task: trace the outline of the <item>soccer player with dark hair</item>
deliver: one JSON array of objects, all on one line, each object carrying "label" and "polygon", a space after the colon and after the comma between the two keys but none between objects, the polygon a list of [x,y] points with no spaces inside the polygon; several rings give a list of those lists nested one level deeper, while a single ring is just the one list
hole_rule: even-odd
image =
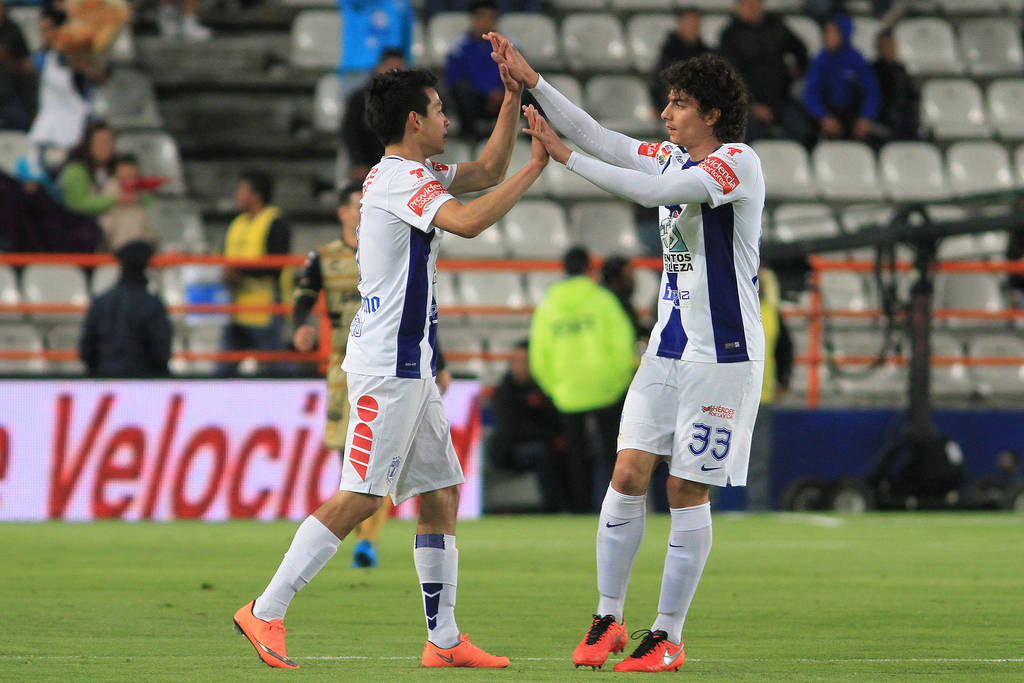
[{"label": "soccer player with dark hair", "polygon": [[528,165],[491,191],[463,204],[451,195],[487,189],[500,182],[506,174],[518,126],[522,87],[500,66],[506,90],[503,105],[491,137],[476,161],[449,165],[429,160],[444,151],[448,125],[432,74],[423,70],[392,71],[374,76],[367,98],[367,121],[385,146],[385,156],[371,169],[363,185],[358,248],[360,308],[351,323],[343,368],[347,375],[350,416],[345,444],[340,490],[303,521],[275,575],[261,596],[237,610],[234,625],[248,638],[265,664],[279,668],[298,668],[286,655],[283,619],[293,596],[326,564],[355,525],[372,515],[389,493],[396,504],[418,495],[420,504],[413,554],[422,593],[428,633],[421,660],[424,667],[506,667],[510,660],[484,652],[459,631],[454,614],[458,569],[455,529],[462,472],[435,380],[437,311],[435,286],[438,245],[444,231],[468,238],[476,236],[508,212],[540,174],[548,159],[542,143],[535,141]]},{"label": "soccer player with dark hair", "polygon": [[494,58],[529,88],[556,127],[580,146],[584,153],[571,152],[537,112],[528,107],[529,134],[543,143],[552,158],[606,191],[649,207],[659,206],[664,268],[657,321],[647,350],[626,397],[620,426],[616,466],[602,506],[597,535],[598,608],[588,632],[573,654],[575,665],[603,666],[609,654],[625,648],[624,601],[632,565],[644,533],[647,492],[653,470],[660,460],[669,461],[668,493],[671,521],[657,618],[633,653],[615,666],[615,671],[676,671],[684,661],[682,626],[712,544],[709,486],[745,486],[752,430],[761,392],[764,358],[764,339],[758,297],[759,246],[765,190],[760,162],[753,149],[743,143],[748,104],[747,90],[734,69],[722,58],[708,54],[673,64],[662,72],[670,96],[662,114],[669,141],[649,144],[606,129],[541,78],[503,36],[493,34]]}]

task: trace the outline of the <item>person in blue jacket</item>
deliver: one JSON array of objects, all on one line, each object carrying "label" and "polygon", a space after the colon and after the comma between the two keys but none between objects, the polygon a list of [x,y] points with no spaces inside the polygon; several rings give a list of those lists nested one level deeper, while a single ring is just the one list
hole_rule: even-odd
[{"label": "person in blue jacket", "polygon": [[822,135],[829,138],[851,138],[865,140],[871,136],[871,122],[878,114],[881,104],[879,87],[871,66],[863,56],[851,43],[853,28],[852,21],[848,15],[837,15],[824,24],[825,47],[810,64],[805,81],[804,106],[819,121]]}]

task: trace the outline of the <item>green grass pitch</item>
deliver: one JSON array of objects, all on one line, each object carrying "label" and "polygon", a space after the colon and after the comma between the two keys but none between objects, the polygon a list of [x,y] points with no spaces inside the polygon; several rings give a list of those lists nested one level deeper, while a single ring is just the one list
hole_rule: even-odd
[{"label": "green grass pitch", "polygon": [[[387,680],[609,680],[615,655],[602,671],[573,670],[569,655],[587,627],[595,604],[594,517],[494,517],[459,525],[460,577],[457,614],[460,627],[485,649],[512,657],[512,666],[504,671],[423,670],[418,663],[426,632],[411,553],[413,525],[390,521],[380,539],[381,569],[350,570],[351,541],[294,602],[288,616],[289,652],[303,667],[294,672],[272,670],[259,663],[252,647],[231,629],[232,612],[261,591],[291,539],[294,523],[121,523],[0,525],[0,631],[0,680],[382,681]],[[713,550],[684,631],[688,659],[680,675],[705,680],[1024,680],[1024,516],[994,514],[891,514],[854,517],[764,515],[715,517]],[[630,630],[649,627],[655,613],[668,525],[667,516],[652,515],[633,573],[626,616]]]}]

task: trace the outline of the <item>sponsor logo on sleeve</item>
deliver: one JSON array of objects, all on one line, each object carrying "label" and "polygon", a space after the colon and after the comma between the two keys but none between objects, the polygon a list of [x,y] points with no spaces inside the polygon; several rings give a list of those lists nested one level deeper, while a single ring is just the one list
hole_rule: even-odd
[{"label": "sponsor logo on sleeve", "polygon": [[432,200],[446,193],[446,190],[440,182],[435,180],[427,183],[420,187],[408,202],[407,205],[417,216],[422,216],[425,208]]},{"label": "sponsor logo on sleeve", "polygon": [[434,171],[441,172],[445,172],[451,168],[446,164],[434,161],[431,161],[432,166]]},{"label": "sponsor logo on sleeve", "polygon": [[732,420],[735,414],[735,409],[719,405],[708,405],[706,406],[702,406],[702,412],[714,417]]},{"label": "sponsor logo on sleeve", "polygon": [[723,194],[728,194],[739,186],[740,182],[732,168],[725,162],[717,157],[711,156],[700,162],[698,166],[703,169],[719,184],[723,191]]},{"label": "sponsor logo on sleeve", "polygon": [[651,143],[645,142],[640,144],[638,151],[639,156],[645,156],[653,158],[656,156],[661,143]]}]

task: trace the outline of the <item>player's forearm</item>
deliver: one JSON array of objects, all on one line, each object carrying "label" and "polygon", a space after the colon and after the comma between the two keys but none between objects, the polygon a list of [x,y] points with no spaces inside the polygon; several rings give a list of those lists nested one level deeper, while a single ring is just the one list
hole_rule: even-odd
[{"label": "player's forearm", "polygon": [[710,197],[705,185],[695,176],[693,171],[684,171],[656,176],[629,169],[620,168],[582,154],[575,152],[569,158],[566,167],[609,193],[633,201],[646,207],[650,207],[708,201]]},{"label": "player's forearm", "polygon": [[496,124],[486,144],[477,159],[487,171],[489,181],[485,187],[491,187],[499,183],[505,178],[510,162],[515,142],[520,115],[521,93],[513,93],[506,90],[503,102],[498,115]]},{"label": "player's forearm", "polygon": [[311,312],[317,300],[317,296],[312,294],[308,290],[297,293],[295,297],[293,311],[293,326],[297,328],[306,323]]},{"label": "player's forearm", "polygon": [[503,217],[516,203],[536,180],[543,169],[543,165],[532,160],[522,169],[492,191],[465,204],[449,206],[450,202],[440,208],[434,222],[438,227],[464,237],[474,237]]},{"label": "player's forearm", "polygon": [[541,77],[536,87],[531,89],[531,93],[537,99],[549,121],[554,128],[570,139],[588,154],[611,163],[622,166],[633,166],[632,160],[640,141],[603,127],[585,111],[574,104],[566,97]]}]

